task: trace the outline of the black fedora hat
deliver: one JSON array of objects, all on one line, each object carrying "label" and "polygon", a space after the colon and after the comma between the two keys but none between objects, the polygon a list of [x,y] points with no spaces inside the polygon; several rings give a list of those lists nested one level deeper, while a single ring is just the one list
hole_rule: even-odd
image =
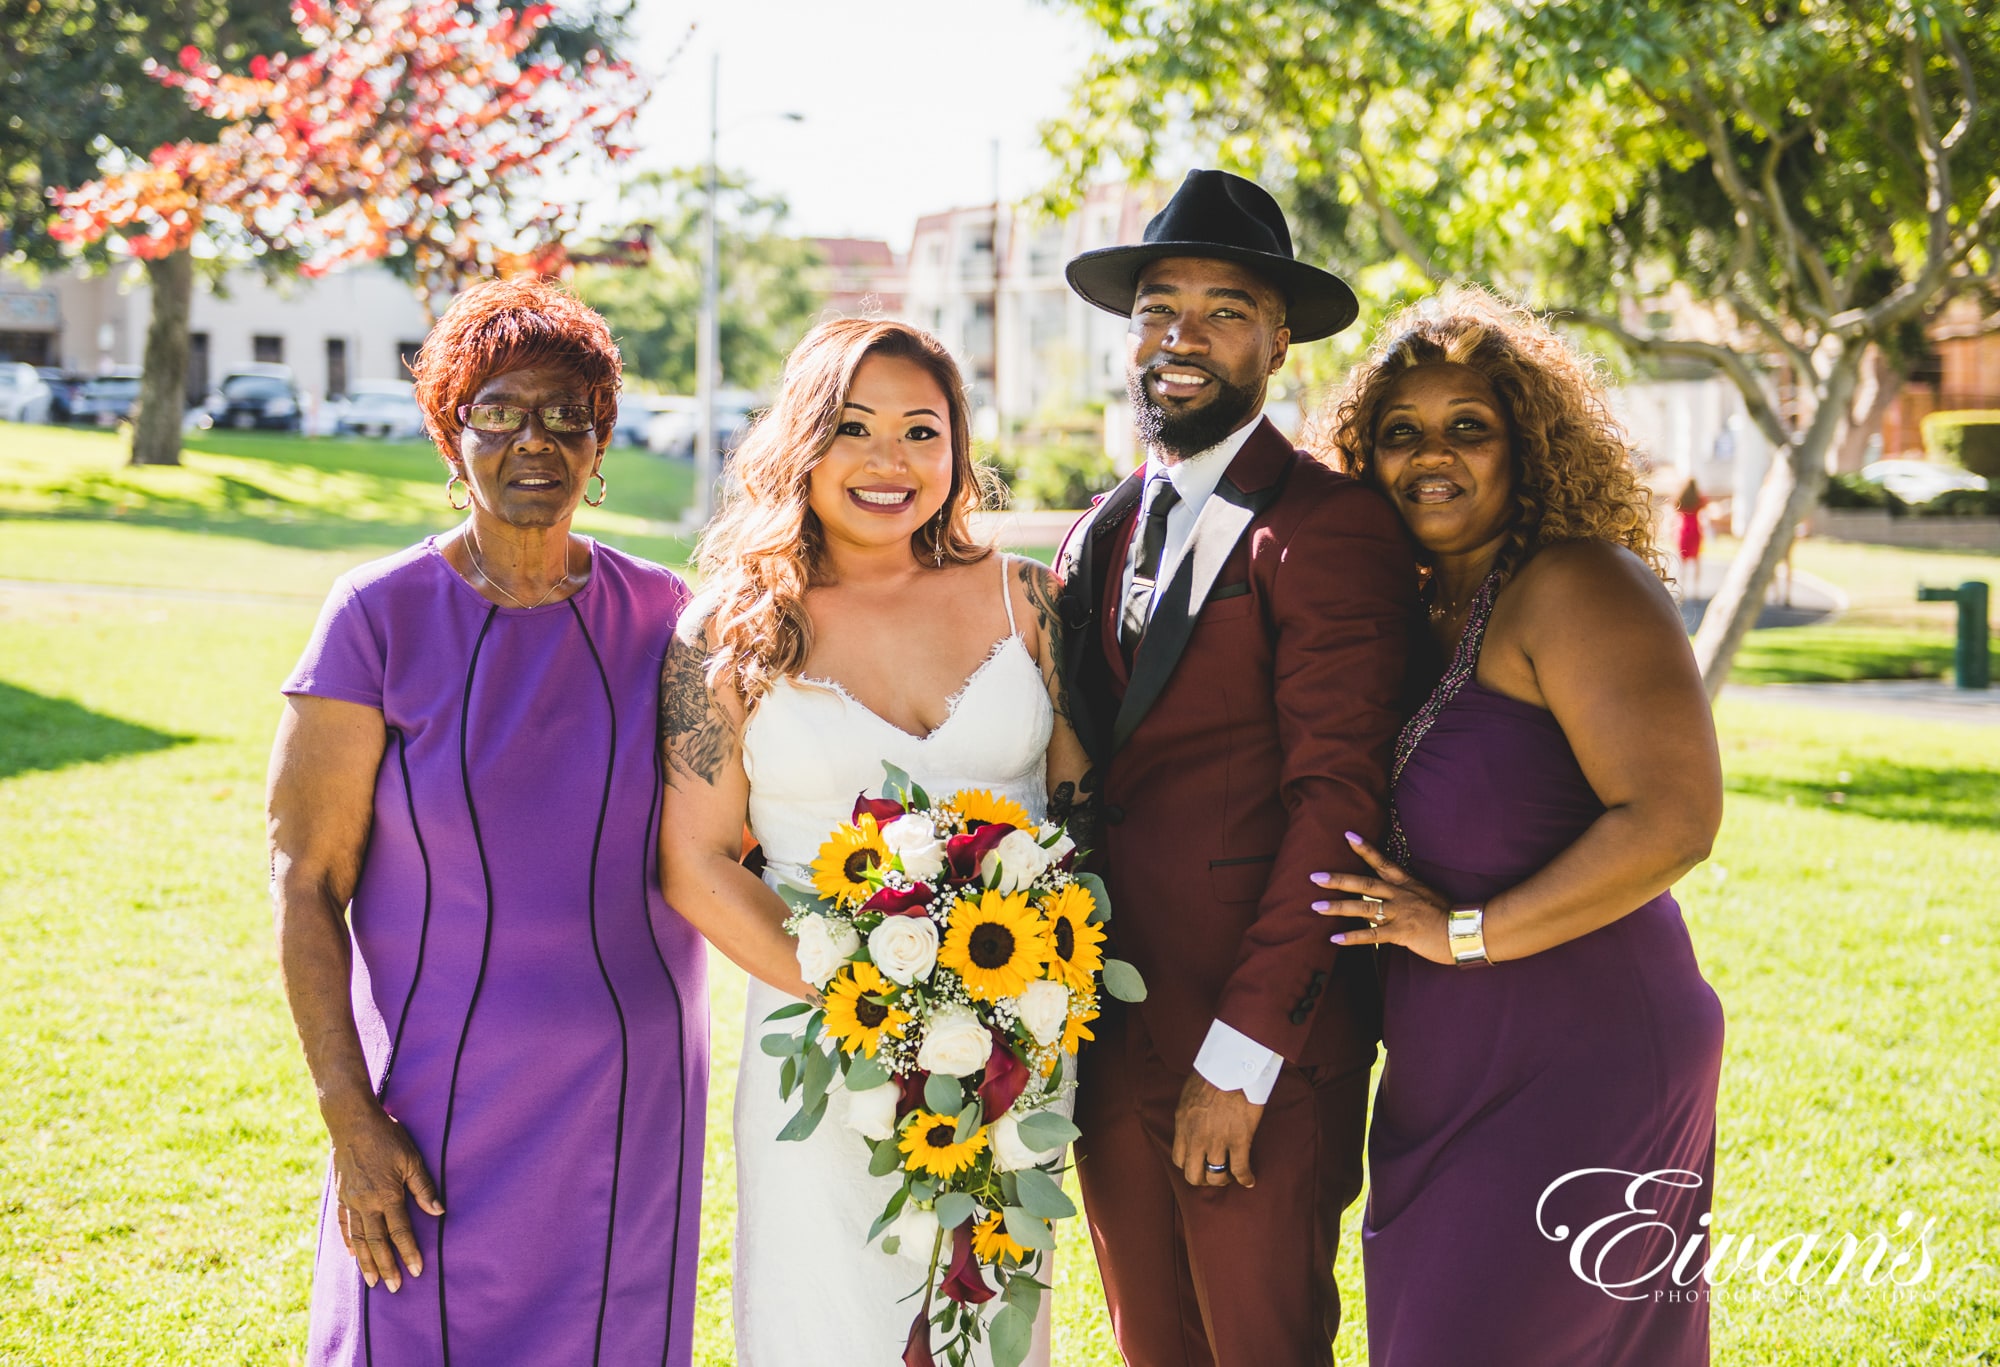
[{"label": "black fedora hat", "polygon": [[1281,209],[1269,193],[1248,179],[1217,170],[1194,170],[1146,227],[1141,244],[1098,249],[1078,255],[1066,268],[1067,282],[1084,299],[1105,311],[1129,317],[1136,297],[1138,277],[1147,263],[1168,257],[1195,257],[1231,261],[1253,269],[1286,295],[1291,340],[1302,343],[1330,336],[1351,325],[1358,313],[1358,301],[1349,286],[1333,274],[1297,260]]}]

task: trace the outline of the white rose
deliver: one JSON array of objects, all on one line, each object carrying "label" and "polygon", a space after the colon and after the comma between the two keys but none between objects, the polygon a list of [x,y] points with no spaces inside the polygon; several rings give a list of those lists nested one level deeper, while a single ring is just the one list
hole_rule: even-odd
[{"label": "white rose", "polygon": [[939,942],[937,925],[927,917],[888,916],[868,936],[869,953],[877,968],[892,981],[905,986],[929,976],[935,966]]},{"label": "white rose", "polygon": [[1042,1165],[1060,1151],[1061,1146],[1045,1151],[1031,1149],[1020,1134],[1020,1120],[1027,1118],[1011,1111],[990,1127],[989,1135],[995,1168],[1002,1171],[1016,1171]]},{"label": "white rose", "polygon": [[882,827],[880,833],[886,848],[901,861],[904,872],[914,881],[929,882],[943,871],[946,855],[944,842],[938,839],[931,818],[920,814],[905,814]]},{"label": "white rose", "polygon": [[842,1099],[843,1119],[847,1126],[866,1139],[879,1141],[889,1139],[895,1133],[901,1089],[892,1081],[859,1091],[846,1091]]},{"label": "white rose", "polygon": [[1053,1043],[1061,1037],[1069,1008],[1069,992],[1063,984],[1048,980],[1039,980],[1029,984],[1013,1001],[1018,1017],[1027,1027],[1037,1043],[1045,1046]]},{"label": "white rose", "polygon": [[983,1068],[991,1056],[993,1039],[974,1012],[964,1007],[946,1006],[937,1010],[930,1018],[917,1057],[917,1066],[924,1071],[956,1077],[964,1077]]},{"label": "white rose", "polygon": [[1050,864],[1049,853],[1041,847],[1033,835],[1027,831],[1015,830],[1007,834],[982,860],[981,877],[991,882],[999,873],[999,881],[992,884],[1001,893],[1011,893],[1031,885]]},{"label": "white rose", "polygon": [[796,953],[802,976],[816,987],[823,987],[860,946],[860,936],[849,922],[814,914],[803,919],[798,925]]},{"label": "white rose", "polygon": [[1075,843],[1065,831],[1055,842],[1045,850],[1045,856],[1049,865],[1058,864],[1076,848]]},{"label": "white rose", "polygon": [[939,1229],[939,1222],[932,1211],[910,1201],[883,1234],[885,1239],[892,1236],[900,1239],[897,1254],[923,1266],[928,1266],[932,1257]]}]

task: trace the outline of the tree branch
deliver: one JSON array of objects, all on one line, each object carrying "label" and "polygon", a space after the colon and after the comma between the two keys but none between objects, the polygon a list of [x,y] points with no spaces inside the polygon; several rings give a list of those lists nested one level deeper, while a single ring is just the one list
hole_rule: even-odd
[{"label": "tree branch", "polygon": [[1955,149],[1958,143],[1971,128],[1979,108],[1974,68],[1952,22],[1940,22],[1939,26],[1942,42],[1953,63],[1959,84],[1960,96],[1960,117],[1953,126],[1943,137],[1942,143],[1947,151]]},{"label": "tree branch", "polygon": [[1914,31],[1905,48],[1905,87],[1917,137],[1918,149],[1924,170],[1928,226],[1927,257],[1933,261],[1948,254],[1950,247],[1949,209],[1951,204],[1949,153],[1938,132],[1927,80],[1924,73],[1924,56]]},{"label": "tree branch", "polygon": [[1803,372],[1810,373],[1812,369],[1811,350],[1795,341],[1784,332],[1780,324],[1761,303],[1732,287],[1725,287],[1724,298],[1739,317],[1747,318],[1792,364]]},{"label": "tree branch", "polygon": [[1808,131],[1803,124],[1787,136],[1770,138],[1762,173],[1763,192],[1783,248],[1787,270],[1796,277],[1802,272],[1818,296],[1818,305],[1803,297],[1798,300],[1801,309],[1816,321],[1822,322],[1840,303],[1832,275],[1823,257],[1798,229],[1790,213],[1777,178],[1779,164],[1785,152]]},{"label": "tree branch", "polygon": [[1616,317],[1585,311],[1570,311],[1570,315],[1583,325],[1605,333],[1636,354],[1703,360],[1725,373],[1741,392],[1748,414],[1767,440],[1780,449],[1788,447],[1792,440],[1744,354],[1723,345],[1633,332]]}]

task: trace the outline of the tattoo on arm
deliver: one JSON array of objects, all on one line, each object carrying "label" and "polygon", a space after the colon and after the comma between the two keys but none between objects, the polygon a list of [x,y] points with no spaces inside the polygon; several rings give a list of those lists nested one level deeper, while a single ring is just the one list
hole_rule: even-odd
[{"label": "tattoo on arm", "polygon": [[706,678],[706,657],[698,646],[676,637],[669,647],[662,673],[660,699],[660,732],[670,771],[698,778],[713,787],[734,745],[732,724],[716,704]]},{"label": "tattoo on arm", "polygon": [[1063,781],[1059,783],[1050,797],[1047,810],[1049,820],[1066,827],[1071,838],[1080,849],[1087,851],[1096,848],[1100,810],[1097,772],[1093,769],[1087,771],[1078,782]]},{"label": "tattoo on arm", "polygon": [[1072,720],[1066,671],[1064,631],[1059,601],[1060,583],[1051,571],[1035,561],[1023,561],[1018,573],[1036,614],[1040,636],[1046,656],[1045,667],[1050,683],[1050,692],[1054,708],[1066,723]]}]

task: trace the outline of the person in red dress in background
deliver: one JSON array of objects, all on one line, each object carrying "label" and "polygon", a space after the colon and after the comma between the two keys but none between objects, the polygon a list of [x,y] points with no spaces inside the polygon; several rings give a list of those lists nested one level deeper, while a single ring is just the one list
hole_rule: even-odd
[{"label": "person in red dress in background", "polygon": [[1674,516],[1676,528],[1676,545],[1679,564],[1677,568],[1683,598],[1697,598],[1699,587],[1699,565],[1703,539],[1702,515],[1709,501],[1702,495],[1697,481],[1690,477],[1677,497]]}]

